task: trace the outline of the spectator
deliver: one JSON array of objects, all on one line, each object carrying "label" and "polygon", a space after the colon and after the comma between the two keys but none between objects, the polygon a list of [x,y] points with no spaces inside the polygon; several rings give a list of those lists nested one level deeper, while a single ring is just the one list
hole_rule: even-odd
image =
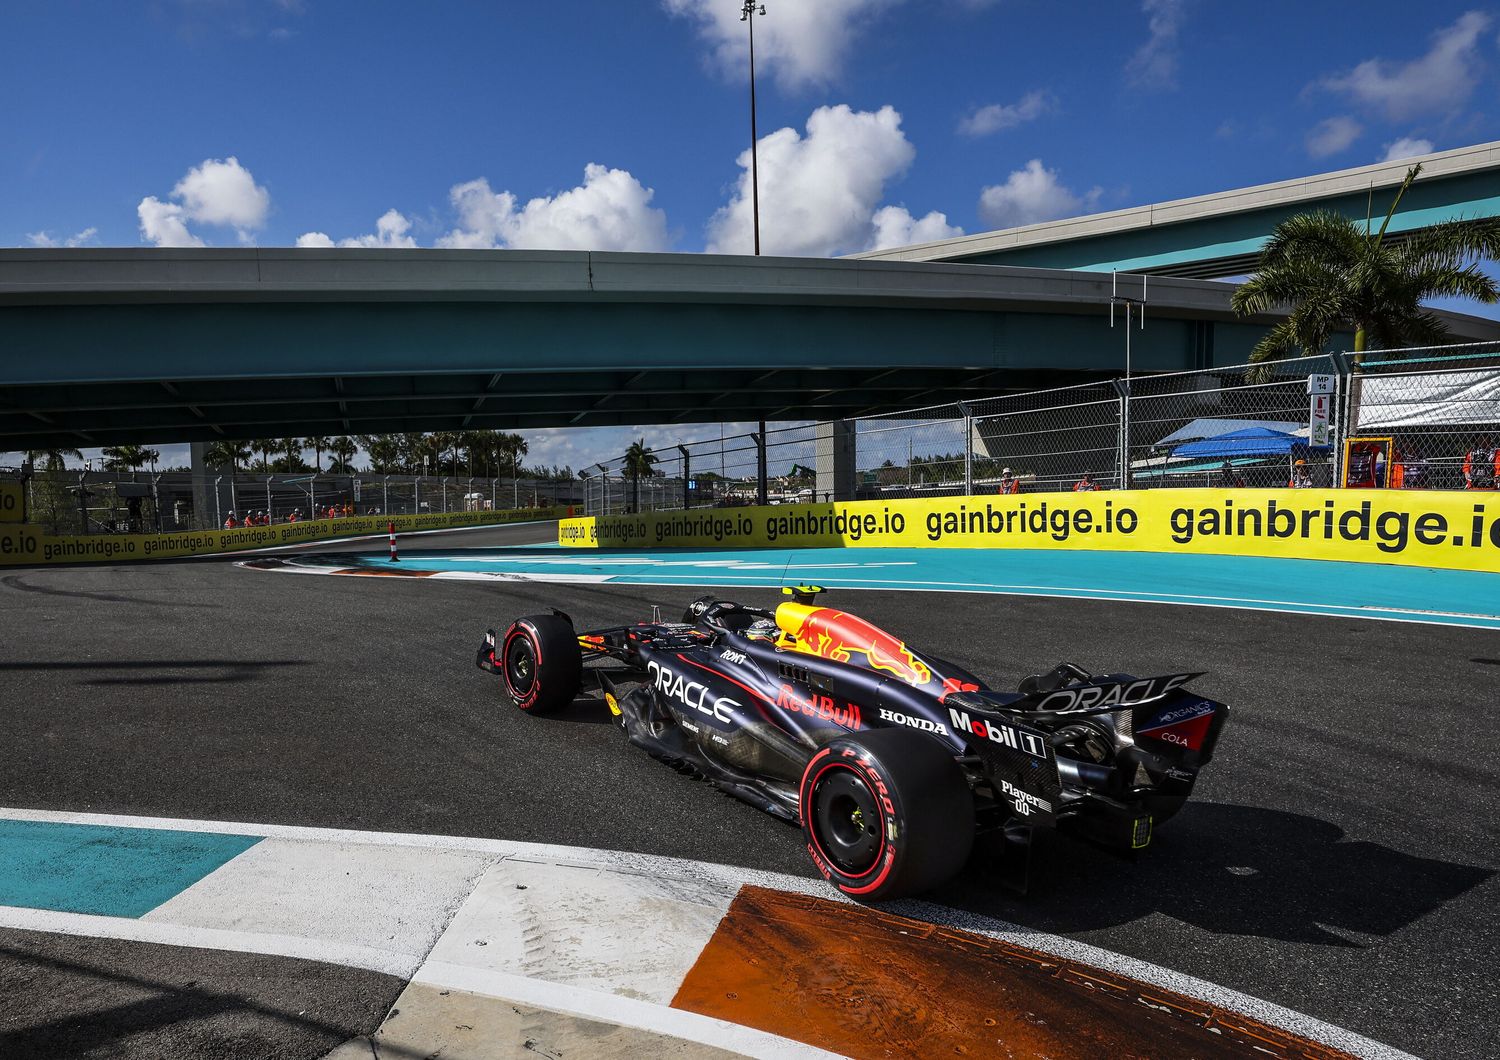
[{"label": "spectator", "polygon": [[1500,477],[1500,450],[1496,446],[1493,437],[1484,437],[1466,454],[1463,465],[1465,489],[1492,491],[1496,489],[1497,481]]},{"label": "spectator", "polygon": [[300,509],[293,509],[291,513],[288,516],[287,523],[294,523],[298,521],[300,517]]},{"label": "spectator", "polygon": [[235,529],[239,525],[236,518],[236,514],[233,510],[229,511],[224,523],[224,529]]},{"label": "spectator", "polygon": [[1083,474],[1082,478],[1073,486],[1074,492],[1092,491],[1096,491],[1102,488],[1092,480],[1092,470],[1086,470]]},{"label": "spectator", "polygon": [[1294,489],[1312,488],[1314,484],[1307,467],[1305,459],[1296,459],[1293,464],[1291,476],[1286,487]]},{"label": "spectator", "polygon": [[1221,488],[1244,488],[1246,484],[1242,476],[1235,470],[1230,462],[1226,460],[1221,464],[1217,484]]},{"label": "spectator", "polygon": [[1000,478],[998,492],[1001,494],[1018,494],[1020,491],[1020,484],[1019,479],[1015,478],[1010,467],[1004,467]]}]

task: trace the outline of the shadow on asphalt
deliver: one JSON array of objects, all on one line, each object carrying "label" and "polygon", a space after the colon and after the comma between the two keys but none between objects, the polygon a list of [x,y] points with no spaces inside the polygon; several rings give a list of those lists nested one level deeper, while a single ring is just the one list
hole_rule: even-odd
[{"label": "shadow on asphalt", "polygon": [[1037,850],[1028,897],[995,889],[993,880],[972,869],[930,899],[1049,932],[1072,933],[1118,926],[1158,912],[1211,932],[1344,947],[1362,947],[1368,943],[1346,935],[1388,936],[1493,876],[1489,869],[1411,855],[1373,842],[1346,841],[1340,827],[1313,817],[1248,806],[1200,803],[1186,806],[1134,863],[1095,847],[1060,836]]},{"label": "shadow on asphalt", "polygon": [[223,605],[197,602],[184,602],[177,598],[155,599],[111,593],[92,592],[76,590],[66,590],[26,582],[21,574],[0,578],[0,585],[18,591],[56,597],[75,598],[114,603],[175,608],[219,609]]},{"label": "shadow on asphalt", "polygon": [[[311,665],[305,660],[233,661],[215,660],[74,660],[65,661],[0,662],[0,673],[18,671],[45,671],[93,673],[123,672],[129,676],[108,676],[77,680],[71,683],[95,686],[138,685],[166,685],[240,683],[260,679],[266,671]],[[161,671],[152,675],[143,671]]]},{"label": "shadow on asphalt", "polygon": [[[294,988],[292,998],[261,1001],[243,995],[244,985],[233,975],[221,977],[217,988],[184,976],[186,981],[108,967],[110,941],[88,939],[75,944],[100,956],[93,961],[58,959],[27,948],[0,947],[0,970],[24,983],[49,987],[30,996],[12,998],[0,1039],[0,1055],[9,1060],[47,1060],[67,1056],[146,1057],[168,1055],[158,1051],[168,1039],[194,1053],[224,1057],[319,1056],[381,1017],[370,1010],[352,1027],[349,1019],[325,1020],[309,1014],[327,1008],[326,999],[316,996],[317,979],[299,985],[297,973],[318,965],[283,958],[221,954],[218,961],[231,966],[254,961],[247,978],[255,979],[254,971],[282,972]],[[399,990],[400,983],[375,973],[353,972],[360,980]],[[151,950],[138,945],[132,957]],[[182,963],[202,963],[196,954]],[[296,985],[306,988],[297,996]]]}]

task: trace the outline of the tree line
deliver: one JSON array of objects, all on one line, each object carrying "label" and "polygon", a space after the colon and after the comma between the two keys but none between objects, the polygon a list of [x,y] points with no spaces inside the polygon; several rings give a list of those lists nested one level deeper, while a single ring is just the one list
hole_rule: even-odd
[{"label": "tree line", "polygon": [[[214,442],[205,453],[209,464],[262,473],[300,473],[307,472],[400,474],[477,477],[525,477],[567,482],[576,476],[570,466],[525,466],[524,459],[530,449],[525,438],[518,434],[498,431],[477,430],[456,432],[368,434]],[[364,466],[356,466],[355,460],[362,450],[365,456]],[[304,457],[309,450],[315,457],[310,465]]]},{"label": "tree line", "polygon": [[[527,466],[524,461],[530,446],[520,434],[492,431],[447,432],[270,438],[244,441],[220,440],[208,445],[205,454],[208,465],[264,474],[329,473],[421,474],[483,478],[512,477],[571,482],[576,476],[571,466]],[[138,444],[102,448],[102,469],[115,472],[156,471],[161,451]],[[69,459],[82,462],[82,452],[74,447],[24,451],[25,461],[40,470],[61,472]],[[361,450],[365,455],[363,466],[355,466]],[[309,451],[315,456],[310,464],[305,457]]]}]

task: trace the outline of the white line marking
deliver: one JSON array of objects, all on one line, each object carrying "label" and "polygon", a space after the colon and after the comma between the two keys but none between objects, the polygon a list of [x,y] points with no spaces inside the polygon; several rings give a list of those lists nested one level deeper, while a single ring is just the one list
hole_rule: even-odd
[{"label": "white line marking", "polygon": [[424,956],[384,950],[369,946],[333,944],[325,940],[258,932],[197,927],[146,920],[0,906],[0,927],[217,950],[285,956],[361,968],[403,978],[411,976],[421,964]]},{"label": "white line marking", "polygon": [[411,982],[446,988],[458,989],[582,1017],[645,1030],[758,1057],[776,1058],[787,1057],[837,1058],[837,1054],[734,1023],[600,991],[505,973],[440,962],[427,962]]},{"label": "white line marking", "polygon": [[[977,595],[995,595],[1191,606],[1434,625],[1492,630],[1500,627],[1500,616],[1370,605],[1323,604],[1222,596],[1154,593],[1147,591],[1076,588],[1071,587],[999,585],[990,583],[930,580],[896,585],[874,579],[840,577],[832,588],[856,591],[957,591]],[[735,578],[737,571],[726,569],[709,582],[685,577],[673,581],[671,575],[631,575],[624,581],[621,575],[563,575],[544,572],[498,576],[479,572],[445,571],[430,575],[434,579],[495,581],[509,579],[545,582],[585,581],[623,586],[714,586],[764,588],[780,585],[779,579]],[[347,568],[289,564],[280,572],[334,575]],[[1439,622],[1440,617],[1479,620],[1471,622]]]}]

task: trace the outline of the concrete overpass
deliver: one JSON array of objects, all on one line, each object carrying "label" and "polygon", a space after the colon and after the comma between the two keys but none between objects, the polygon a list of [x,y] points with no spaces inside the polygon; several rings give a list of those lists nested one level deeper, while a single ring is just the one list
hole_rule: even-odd
[{"label": "concrete overpass", "polygon": [[1260,250],[1276,225],[1291,215],[1316,209],[1330,209],[1361,222],[1372,212],[1378,225],[1411,164],[1422,161],[1424,172],[1405,196],[1388,230],[1398,237],[1445,220],[1500,216],[1500,141],[1410,158],[1196,197],[856,255],[861,259],[915,262],[959,262],[1102,271],[1150,272],[1165,275],[1201,277],[1241,276],[1252,272]]},{"label": "concrete overpass", "polygon": [[[0,249],[0,450],[328,434],[845,417],[1112,375],[1122,371],[1123,336],[1105,323],[1110,277],[1078,272],[940,263],[513,251],[233,249]],[[1241,321],[1229,311],[1230,285],[1175,277],[1151,285],[1151,322],[1133,345],[1136,371],[1166,371],[1242,362],[1271,319]],[[1460,338],[1500,339],[1500,323],[1450,316]]]}]

